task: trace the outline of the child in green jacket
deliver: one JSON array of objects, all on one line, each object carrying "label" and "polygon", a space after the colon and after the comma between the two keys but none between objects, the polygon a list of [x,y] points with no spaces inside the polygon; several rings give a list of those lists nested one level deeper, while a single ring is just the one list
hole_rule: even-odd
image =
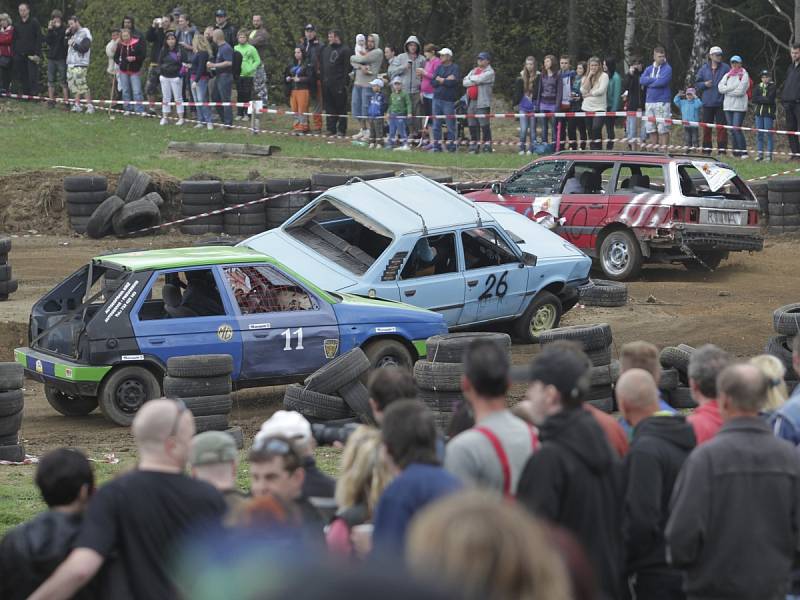
[{"label": "child in green jacket", "polygon": [[[261,64],[261,60],[257,50],[254,46],[249,43],[249,32],[243,29],[238,32],[238,44],[234,47],[234,51],[240,54],[242,58],[240,72],[237,84],[238,103],[249,103],[252,98],[253,86],[254,78],[256,71]],[[246,120],[248,109],[245,107],[239,107],[237,120]]]},{"label": "child in green jacket", "polygon": [[397,76],[392,79],[392,91],[389,102],[389,137],[384,146],[388,149],[393,148],[396,136],[400,137],[401,145],[395,150],[410,150],[408,143],[408,122],[412,116],[412,107],[409,93],[402,89],[402,82],[401,77]]}]

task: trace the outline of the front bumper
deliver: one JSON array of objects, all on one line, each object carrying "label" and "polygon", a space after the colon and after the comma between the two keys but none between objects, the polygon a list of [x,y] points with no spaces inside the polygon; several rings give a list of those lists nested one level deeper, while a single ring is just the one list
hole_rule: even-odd
[{"label": "front bumper", "polygon": [[575,281],[568,282],[558,296],[562,304],[562,314],[564,314],[573,308],[578,303],[579,297],[578,287],[582,285],[586,285],[590,280],[587,278],[579,282]]},{"label": "front bumper", "polygon": [[42,352],[26,347],[14,349],[15,361],[23,365],[27,377],[53,387],[69,395],[88,396],[97,396],[100,383],[107,373],[111,370],[112,366],[92,366]]}]

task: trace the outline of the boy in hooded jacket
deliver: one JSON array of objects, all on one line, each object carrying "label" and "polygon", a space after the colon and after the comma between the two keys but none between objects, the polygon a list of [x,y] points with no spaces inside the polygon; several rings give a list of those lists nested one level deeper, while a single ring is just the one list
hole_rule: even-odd
[{"label": "boy in hooded jacket", "polygon": [[369,148],[381,148],[385,133],[384,128],[384,116],[387,106],[386,100],[383,91],[384,81],[380,78],[375,78],[370,82],[372,94],[370,100],[367,111],[369,127]]}]

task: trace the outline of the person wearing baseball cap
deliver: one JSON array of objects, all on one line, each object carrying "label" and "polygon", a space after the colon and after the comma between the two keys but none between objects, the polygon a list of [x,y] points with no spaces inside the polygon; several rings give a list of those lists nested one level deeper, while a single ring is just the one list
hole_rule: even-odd
[{"label": "person wearing baseball cap", "polygon": [[248,500],[248,496],[239,490],[236,486],[237,469],[239,460],[235,441],[232,435],[223,431],[207,431],[194,436],[191,443],[189,458],[190,471],[193,478],[209,483],[221,493],[228,507],[229,516]]},{"label": "person wearing baseball cap", "polygon": [[[696,89],[689,87],[683,92],[679,92],[673,99],[673,103],[679,108],[681,115],[681,120],[693,123],[698,123],[701,117],[702,103],[696,96]],[[698,151],[699,147],[699,126],[695,124],[691,124],[683,123],[684,137],[684,144],[689,152]]]},{"label": "person wearing baseball cap", "polygon": [[321,79],[319,60],[322,47],[318,38],[314,24],[309,23],[304,26],[304,36],[301,42],[301,47],[312,70],[313,75],[310,82],[310,99],[309,106],[310,110],[313,114],[310,125],[310,131],[313,133],[320,133],[322,129],[322,119],[321,114],[323,110]]},{"label": "person wearing baseball cap", "polygon": [[[464,77],[463,82],[468,100],[467,112],[469,115],[488,114],[491,108],[493,86],[495,79],[495,73],[490,63],[491,57],[488,52],[482,51],[477,56],[477,65]],[[477,153],[481,151],[481,135],[483,138],[483,152],[492,152],[492,139],[490,121],[486,118],[468,117],[468,124],[471,138],[469,153]]]},{"label": "person wearing baseball cap", "polygon": [[[701,119],[703,123],[715,124],[725,124],[725,118],[723,107],[724,96],[719,92],[718,87],[720,81],[730,69],[729,65],[722,61],[723,55],[722,49],[718,46],[712,46],[709,51],[709,60],[700,67],[695,78],[695,90],[702,102]],[[711,154],[712,146],[712,131],[716,128],[710,127],[703,127],[702,144],[704,154]],[[717,128],[717,145],[718,153],[722,155],[726,153],[727,147],[727,131],[723,128]]]},{"label": "person wearing baseball cap", "polygon": [[[753,89],[752,100],[754,105],[755,125],[758,130],[757,135],[757,161],[765,160],[771,162],[773,157],[774,143],[774,134],[772,130],[774,126],[776,111],[776,99],[777,93],[776,86],[772,79],[769,71],[765,69],[760,72],[760,83]],[[767,154],[764,156],[765,144],[767,148]]]},{"label": "person wearing baseball cap", "polygon": [[730,59],[730,70],[723,76],[718,85],[719,92],[724,95],[723,108],[727,124],[738,128],[732,130],[733,151],[734,157],[747,158],[745,135],[741,129],[747,112],[749,99],[747,94],[750,84],[750,79],[747,70],[742,67],[743,59],[738,55],[733,55]]},{"label": "person wearing baseball cap", "polygon": [[524,374],[529,384],[525,399],[531,406],[531,414],[539,424],[541,448],[531,456],[524,469],[517,490],[517,500],[538,516],[567,529],[581,542],[594,568],[603,597],[620,598],[623,573],[622,500],[622,472],[620,463],[597,421],[582,407],[590,386],[589,361],[585,354],[572,343],[557,342],[545,345]]},{"label": "person wearing baseball cap", "polygon": [[215,12],[215,28],[222,30],[225,36],[225,41],[233,48],[237,43],[237,29],[233,24],[228,21],[226,9],[218,8]]},{"label": "person wearing baseball cap", "polygon": [[442,123],[446,120],[447,128],[448,152],[456,152],[457,148],[456,143],[457,125],[455,116],[445,118],[441,115],[455,115],[455,103],[459,96],[461,73],[459,66],[453,62],[453,51],[445,47],[438,52],[442,62],[437,68],[431,81],[434,88],[434,94],[432,110],[435,116],[433,124],[433,145],[432,152],[442,152],[441,142],[442,138]]}]

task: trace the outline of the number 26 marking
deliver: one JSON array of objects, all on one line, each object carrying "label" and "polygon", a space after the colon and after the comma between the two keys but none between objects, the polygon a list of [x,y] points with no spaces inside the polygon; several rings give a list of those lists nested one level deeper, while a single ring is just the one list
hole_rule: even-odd
[{"label": "number 26 marking", "polygon": [[[303,328],[298,328],[293,332],[289,329],[284,330],[282,334],[285,338],[285,345],[283,349],[284,351],[299,350],[303,350]],[[293,335],[297,337],[297,342],[296,346],[292,349],[291,343]]]},{"label": "number 26 marking", "polygon": [[504,271],[498,280],[495,274],[489,274],[485,283],[485,289],[479,297],[479,301],[488,299],[494,296],[501,299],[505,296],[508,290],[508,285],[506,279],[509,271]]}]

